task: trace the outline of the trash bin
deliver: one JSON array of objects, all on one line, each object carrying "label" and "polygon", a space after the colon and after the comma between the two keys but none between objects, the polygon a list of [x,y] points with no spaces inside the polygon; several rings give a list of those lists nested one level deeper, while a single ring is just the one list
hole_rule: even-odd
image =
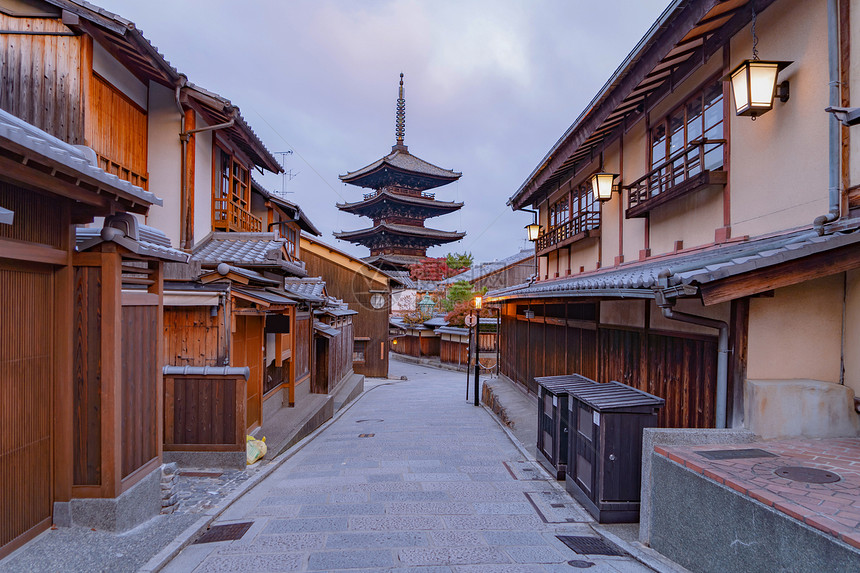
[{"label": "trash bin", "polygon": [[577,374],[541,377],[534,378],[538,385],[538,425],[537,448],[555,470],[557,480],[564,480],[567,466],[568,446],[568,395],[570,391],[584,385],[594,384],[591,380]]},{"label": "trash bin", "polygon": [[663,399],[615,381],[603,384],[592,381],[571,391],[568,398],[570,435],[568,441],[568,463],[565,487],[600,523],[616,523],[637,522],[639,517],[643,428],[656,427],[658,411],[666,404]]}]

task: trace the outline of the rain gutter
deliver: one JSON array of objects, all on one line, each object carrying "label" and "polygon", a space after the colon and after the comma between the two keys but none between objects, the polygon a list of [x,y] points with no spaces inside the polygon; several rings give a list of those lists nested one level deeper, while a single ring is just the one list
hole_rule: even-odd
[{"label": "rain gutter", "polygon": [[[829,192],[829,212],[816,218],[813,223],[815,231],[821,236],[825,234],[825,225],[840,219],[841,209],[840,169],[840,122],[835,114],[828,114],[828,156]],[[839,45],[837,8],[838,0],[827,0],[828,44],[829,92],[829,107],[833,108],[841,105],[839,75]]]}]

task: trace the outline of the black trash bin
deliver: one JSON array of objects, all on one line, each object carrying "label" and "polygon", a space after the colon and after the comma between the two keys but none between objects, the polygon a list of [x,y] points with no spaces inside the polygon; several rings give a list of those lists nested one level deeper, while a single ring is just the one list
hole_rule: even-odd
[{"label": "black trash bin", "polygon": [[616,523],[637,522],[639,517],[643,428],[656,427],[658,411],[665,403],[664,399],[614,381],[604,384],[592,382],[571,391],[568,399],[570,433],[568,441],[568,469],[565,484],[567,490],[601,523]]},{"label": "black trash bin", "polygon": [[568,423],[568,396],[569,392],[585,385],[594,384],[591,380],[580,375],[579,374],[541,377],[534,378],[538,385],[539,398],[538,407],[538,425],[537,448],[555,470],[556,480],[564,480],[567,466],[569,428]]}]

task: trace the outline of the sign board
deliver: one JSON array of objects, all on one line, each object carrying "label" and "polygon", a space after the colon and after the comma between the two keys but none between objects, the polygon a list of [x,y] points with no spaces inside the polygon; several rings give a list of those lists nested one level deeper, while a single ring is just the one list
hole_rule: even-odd
[{"label": "sign board", "polygon": [[470,328],[474,327],[477,323],[477,317],[473,315],[470,314],[465,317],[465,325],[469,328]]}]

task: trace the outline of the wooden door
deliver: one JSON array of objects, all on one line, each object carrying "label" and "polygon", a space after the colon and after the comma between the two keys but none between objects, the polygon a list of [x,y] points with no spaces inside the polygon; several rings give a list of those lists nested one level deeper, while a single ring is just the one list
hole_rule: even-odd
[{"label": "wooden door", "polygon": [[50,525],[52,506],[52,387],[54,310],[53,305],[53,275],[50,269],[18,265],[18,268],[0,266],[0,292],[4,293],[4,302],[0,307],[0,485],[0,557]]},{"label": "wooden door", "polygon": [[251,372],[247,384],[247,427],[249,431],[261,425],[262,399],[262,385],[264,354],[264,329],[263,316],[240,316],[236,318],[237,326],[233,341],[233,365],[240,367],[247,366]]}]

